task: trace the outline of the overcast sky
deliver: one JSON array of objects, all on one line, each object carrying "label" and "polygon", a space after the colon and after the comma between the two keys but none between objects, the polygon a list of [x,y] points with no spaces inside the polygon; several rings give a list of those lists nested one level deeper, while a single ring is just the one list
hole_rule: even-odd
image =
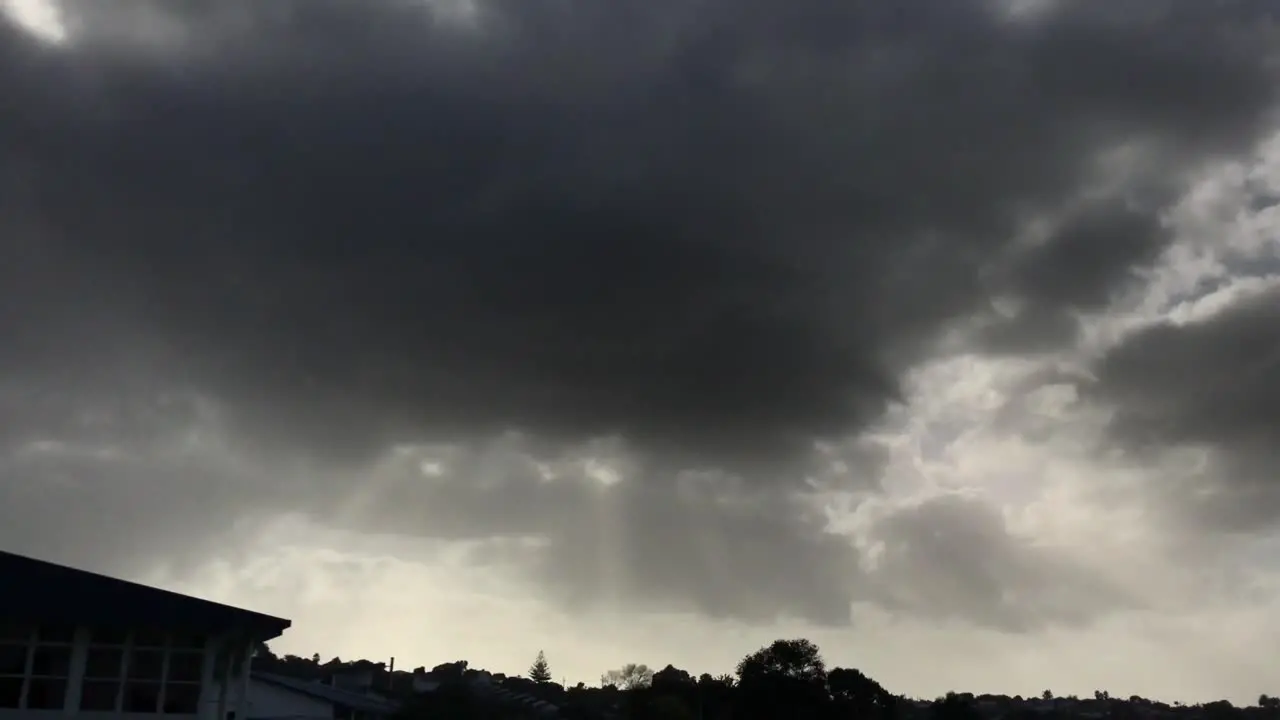
[{"label": "overcast sky", "polygon": [[523,672],[541,648],[558,679],[590,681],[628,661],[726,673],[741,656],[776,637],[811,637],[834,665],[856,665],[895,692],[932,697],[948,690],[1140,694],[1171,700],[1253,700],[1280,685],[1280,113],[1280,35],[1269,0],[1087,2],[1062,0],[268,0],[0,0],[0,547],[175,588],[294,619],[277,651],[396,659],[401,668],[461,659],[496,671]]}]

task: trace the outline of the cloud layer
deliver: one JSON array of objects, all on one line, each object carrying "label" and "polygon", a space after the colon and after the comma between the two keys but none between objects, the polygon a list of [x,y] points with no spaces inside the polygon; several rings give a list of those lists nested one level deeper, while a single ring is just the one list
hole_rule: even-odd
[{"label": "cloud layer", "polygon": [[[782,616],[841,626],[855,601],[904,615],[1023,632],[1150,604],[1093,559],[1041,542],[1010,519],[1005,498],[944,487],[927,467],[977,435],[1051,445],[1085,440],[1116,473],[1191,447],[1208,453],[1199,472],[1140,487],[1165,522],[1207,533],[1274,521],[1279,345],[1274,245],[1258,244],[1213,281],[1143,306],[1178,271],[1198,278],[1187,248],[1214,247],[1185,215],[1208,175],[1253,152],[1276,129],[1277,37],[1265,2],[1049,3],[1033,14],[996,1],[820,2],[478,2],[470,10],[410,2],[167,3],[88,0],[61,3],[68,39],[57,46],[0,23],[0,90],[21,111],[0,116],[0,338],[0,495],[9,514],[3,544],[114,567],[181,556],[207,557],[229,521],[296,511],[348,529],[479,543],[473,561],[504,566],[561,607],[685,612],[761,623]],[[929,411],[920,368],[961,356],[1027,370],[985,401]],[[1255,178],[1229,208],[1260,219],[1279,193]],[[1072,391],[1071,411],[1032,409],[1043,379]],[[1215,297],[1223,309],[1184,321],[1177,314]]]}]

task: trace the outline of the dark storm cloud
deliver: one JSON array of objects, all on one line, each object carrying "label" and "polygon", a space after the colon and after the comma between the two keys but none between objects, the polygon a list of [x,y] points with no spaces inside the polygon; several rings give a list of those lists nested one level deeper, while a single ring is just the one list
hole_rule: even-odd
[{"label": "dark storm cloud", "polygon": [[1149,265],[1166,245],[1168,237],[1158,215],[1149,208],[1142,209],[1122,199],[1089,205],[1068,216],[1050,238],[1032,247],[1015,249],[1003,271],[1002,283],[1022,305],[1008,322],[990,327],[984,338],[987,349],[1014,353],[1061,348],[1076,336],[1076,312],[1102,310],[1118,291],[1130,288],[1138,280],[1135,270]]},{"label": "dark storm cloud", "polygon": [[[83,32],[67,49],[39,48],[15,34],[0,37],[0,288],[0,373],[16,389],[0,420],[0,446],[14,458],[40,441],[98,436],[145,449],[154,426],[82,427],[84,407],[120,399],[145,406],[170,387],[215,399],[227,453],[269,467],[281,457],[306,458],[322,469],[294,483],[247,467],[222,467],[203,482],[208,501],[185,503],[171,480],[189,461],[134,470],[96,465],[100,477],[133,478],[121,495],[101,495],[121,518],[176,542],[181,533],[123,505],[154,480],[153,508],[297,508],[349,523],[458,537],[533,534],[546,544],[533,574],[584,604],[618,591],[645,604],[756,618],[783,611],[833,623],[845,615],[856,563],[786,499],[805,474],[832,485],[863,482],[811,465],[814,439],[842,442],[874,422],[898,393],[898,377],[955,321],[988,317],[980,346],[1015,353],[1057,347],[1075,335],[1074,312],[1097,309],[1170,239],[1153,217],[1199,161],[1249,149],[1264,131],[1275,103],[1274,38],[1262,3],[1068,3],[1036,21],[1008,21],[989,2],[897,2],[487,2],[477,29],[429,20],[424,8],[404,1],[140,2],[89,0],[70,4]],[[397,442],[482,442],[510,429],[524,432],[538,457],[553,457],[594,438],[621,437],[641,468],[617,489],[612,521],[584,490],[533,482],[488,491],[480,478],[528,471],[457,468],[446,486],[353,487],[363,468]],[[587,571],[587,550],[617,532],[621,571],[610,590]],[[688,468],[738,475],[743,487],[690,497],[679,479]],[[1131,181],[1105,193],[1107,158],[1137,148]],[[45,470],[13,463],[4,467],[5,490],[43,481]],[[1028,222],[1052,220],[1043,244],[1024,244]],[[720,545],[717,565],[691,560],[693,548]],[[41,495],[43,525],[55,527],[56,502]],[[1021,311],[1001,316],[990,308],[998,297]],[[40,544],[34,519],[23,542]]]},{"label": "dark storm cloud", "polygon": [[1162,323],[1133,334],[1103,359],[1095,369],[1097,384],[1088,387],[1088,397],[1115,407],[1111,440],[1135,453],[1140,462],[1170,447],[1204,448],[1214,451],[1207,466],[1190,478],[1169,477],[1161,483],[1164,498],[1216,529],[1250,530],[1280,520],[1280,489],[1275,482],[1280,469],[1280,289],[1243,296],[1213,316],[1185,324]]},{"label": "dark storm cloud", "polygon": [[976,2],[845,6],[634,3],[597,6],[494,2],[487,33],[429,25],[413,3],[282,3],[288,10],[185,16],[194,48],[171,59],[94,43],[92,14],[83,52],[29,58],[5,92],[23,112],[5,118],[6,153],[21,160],[19,208],[5,235],[27,235],[9,269],[25,311],[6,322],[9,363],[52,363],[74,374],[134,347],[139,337],[160,339],[174,372],[227,399],[258,437],[284,438],[336,453],[369,453],[389,439],[420,433],[465,436],[514,427],[566,441],[615,432],[655,452],[711,466],[775,459],[865,425],[896,392],[896,373],[945,322],[980,310],[992,292],[1012,293],[1040,312],[1094,306],[1163,240],[1145,218],[1107,211],[1070,224],[1042,250],[999,273],[1020,220],[1038,211],[1058,213],[1090,177],[1098,153],[1135,141],[1156,143],[1177,162],[1248,145],[1272,102],[1275,84],[1248,4],[1226,4],[1213,13],[1179,2],[1136,13],[1071,6],[1039,25],[1009,24]]}]

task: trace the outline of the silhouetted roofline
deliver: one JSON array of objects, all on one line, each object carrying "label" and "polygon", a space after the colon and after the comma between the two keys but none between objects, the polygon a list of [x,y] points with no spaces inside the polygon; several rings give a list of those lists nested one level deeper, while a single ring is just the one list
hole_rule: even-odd
[{"label": "silhouetted roofline", "polygon": [[240,632],[257,641],[265,641],[280,636],[292,623],[288,620],[104,575],[8,552],[0,551],[0,611],[6,620],[89,625],[172,628],[204,633]]}]

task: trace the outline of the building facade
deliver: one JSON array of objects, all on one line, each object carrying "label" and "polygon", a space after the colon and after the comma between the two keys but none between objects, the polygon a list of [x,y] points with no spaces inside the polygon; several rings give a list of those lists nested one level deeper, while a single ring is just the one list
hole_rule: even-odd
[{"label": "building facade", "polygon": [[55,717],[128,718],[182,717],[192,720],[229,720],[246,717],[250,659],[257,644],[281,635],[289,621],[162,590],[15,555],[0,552],[0,716],[0,720],[36,720]]}]

